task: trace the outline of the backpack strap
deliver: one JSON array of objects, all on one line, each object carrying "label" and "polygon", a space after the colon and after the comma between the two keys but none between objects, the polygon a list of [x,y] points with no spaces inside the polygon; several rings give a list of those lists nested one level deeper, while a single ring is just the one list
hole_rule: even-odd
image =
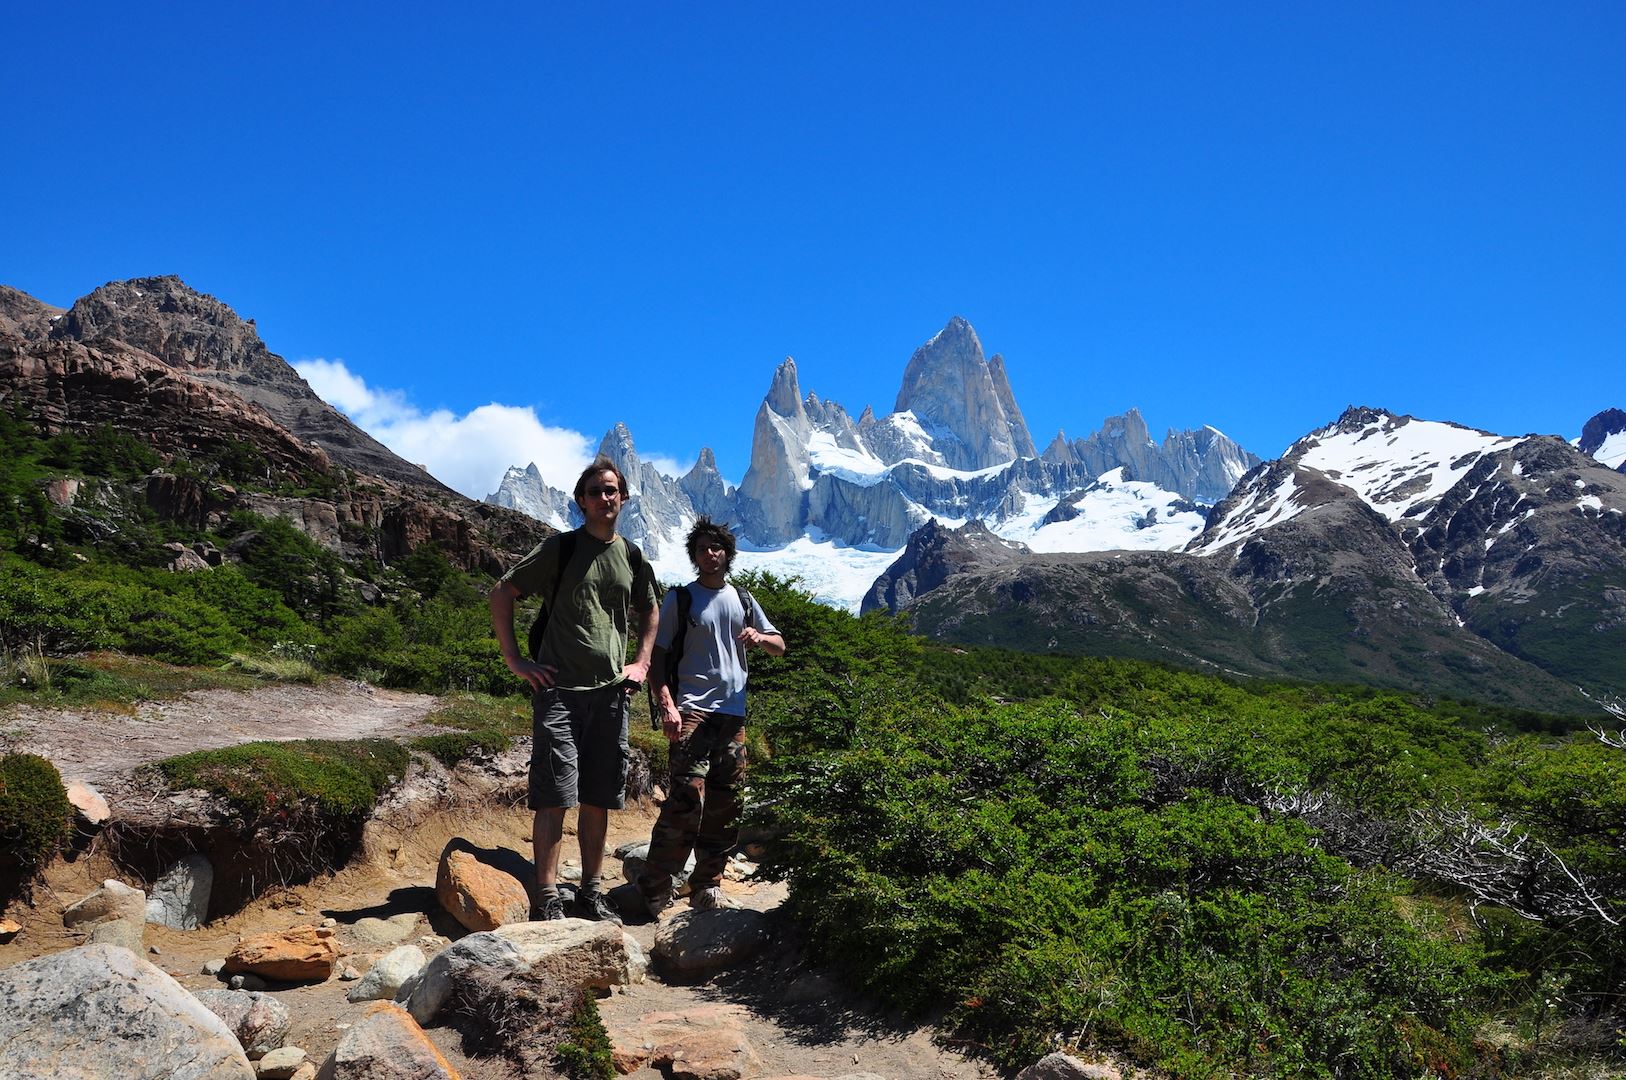
[{"label": "backpack strap", "polygon": [[539,661],[542,642],[549,616],[558,596],[564,574],[576,550],[577,534],[575,529],[559,534],[559,549],[552,586],[529,631],[527,643],[532,661]]},{"label": "backpack strap", "polygon": [[735,583],[734,588],[740,600],[744,612],[745,624],[749,627],[756,619],[758,610],[755,604],[754,599],[749,591]]}]

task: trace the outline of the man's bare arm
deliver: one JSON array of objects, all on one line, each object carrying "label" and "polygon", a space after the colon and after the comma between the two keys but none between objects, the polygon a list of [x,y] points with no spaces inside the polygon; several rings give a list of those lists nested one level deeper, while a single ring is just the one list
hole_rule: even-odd
[{"label": "man's bare arm", "polygon": [[649,677],[651,661],[659,625],[659,606],[654,606],[636,613],[639,619],[638,646],[634,660],[623,668],[623,678],[630,684],[641,685]]},{"label": "man's bare arm", "polygon": [[523,655],[518,645],[514,628],[514,617],[516,602],[523,595],[512,582],[499,581],[491,591],[489,599],[492,627],[506,665],[510,671],[525,681],[535,691],[552,685],[556,669],[536,663]]}]

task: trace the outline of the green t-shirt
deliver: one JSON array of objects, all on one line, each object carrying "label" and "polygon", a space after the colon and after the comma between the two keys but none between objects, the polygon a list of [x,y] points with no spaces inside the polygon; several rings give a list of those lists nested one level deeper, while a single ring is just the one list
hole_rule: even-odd
[{"label": "green t-shirt", "polygon": [[[561,577],[541,645],[539,662],[557,667],[556,685],[569,690],[594,689],[619,682],[626,659],[632,612],[647,612],[650,619],[658,598],[654,576],[647,559],[641,560],[641,573],[635,582],[626,543],[619,535],[607,544],[578,528],[572,558]],[[526,596],[542,596],[547,603],[553,587],[561,544],[557,534],[536,547],[503,577]]]}]

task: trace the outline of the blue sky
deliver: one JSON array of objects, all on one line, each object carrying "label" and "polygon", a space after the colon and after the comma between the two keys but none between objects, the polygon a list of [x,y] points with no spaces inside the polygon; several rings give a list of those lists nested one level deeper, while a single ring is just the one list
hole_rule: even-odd
[{"label": "blue sky", "polygon": [[910,352],[957,313],[972,321],[989,353],[1001,352],[1035,438],[1089,434],[1105,416],[1138,406],[1154,430],[1213,424],[1266,458],[1355,402],[1512,433],[1574,434],[1594,411],[1626,403],[1619,376],[1626,336],[1626,13],[1620,4],[988,4],[714,5],[476,5],[455,16],[439,5],[33,5],[7,13],[0,281],[62,306],[107,280],[171,272],[256,320],[263,339],[385,440],[476,497],[494,488],[504,465],[536,459],[557,485],[617,420],[629,424],[643,455],[686,465],[708,444],[734,482],[748,466],[752,419],[780,359],[795,356],[805,392],[888,412]]}]

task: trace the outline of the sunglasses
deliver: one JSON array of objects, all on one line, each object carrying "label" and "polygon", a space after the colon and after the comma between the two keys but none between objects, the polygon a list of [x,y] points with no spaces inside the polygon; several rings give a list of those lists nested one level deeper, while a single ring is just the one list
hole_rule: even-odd
[{"label": "sunglasses", "polygon": [[587,497],[598,497],[605,496],[616,497],[620,495],[620,489],[613,486],[609,487],[596,486],[589,487],[584,491]]}]

